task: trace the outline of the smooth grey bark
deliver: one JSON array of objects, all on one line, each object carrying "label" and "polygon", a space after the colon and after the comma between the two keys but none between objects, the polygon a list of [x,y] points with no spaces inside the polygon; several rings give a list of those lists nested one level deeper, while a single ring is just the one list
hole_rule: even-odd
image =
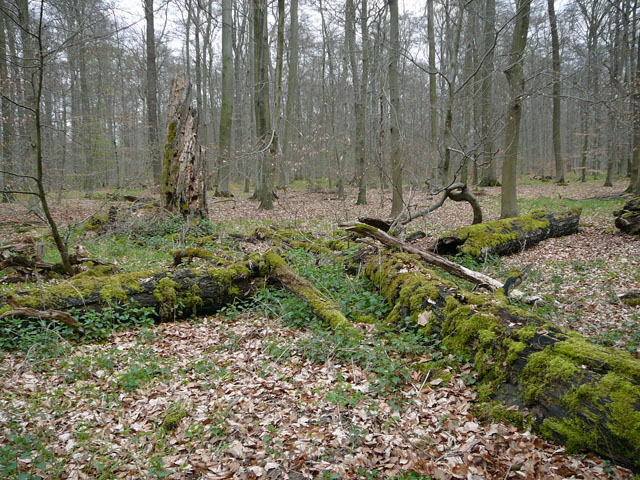
[{"label": "smooth grey bark", "polygon": [[234,86],[233,53],[232,48],[233,36],[232,0],[222,0],[222,79],[220,118],[218,163],[216,189],[215,195],[225,197],[230,196],[229,178],[230,174],[230,168],[231,140],[233,120]]},{"label": "smooth grey bark", "polygon": [[430,130],[431,162],[433,167],[437,166],[438,150],[438,133],[439,129],[438,112],[437,78],[436,61],[435,31],[434,22],[435,24],[434,0],[427,0],[427,25],[428,47],[428,63],[430,118]]},{"label": "smooth grey bark", "polygon": [[260,202],[259,209],[264,210],[269,210],[273,209],[275,171],[276,171],[276,150],[277,140],[271,128],[269,97],[269,68],[270,64],[267,23],[267,5],[265,0],[252,0],[253,8],[253,22],[254,84],[254,109],[260,161],[260,184],[256,192],[257,198]]},{"label": "smooth grey bark", "polygon": [[363,81],[360,77],[356,53],[355,27],[356,23],[356,14],[354,0],[346,0],[345,9],[345,40],[351,71],[353,96],[354,106],[353,105],[355,128],[355,151],[356,181],[358,184],[358,196],[356,202],[357,205],[362,205],[367,203],[366,194],[366,164],[365,151],[366,147],[365,116],[365,108],[361,85]]},{"label": "smooth grey bark", "polygon": [[637,58],[635,78],[635,86],[632,97],[633,119],[633,137],[632,156],[630,184],[626,190],[640,196],[640,42],[638,42],[637,51]]},{"label": "smooth grey bark", "polygon": [[[287,93],[282,141],[282,155],[284,160],[280,170],[281,176],[279,182],[281,186],[286,186],[289,182],[289,170],[288,165],[291,160],[291,151],[294,144],[292,132],[297,131],[298,127],[300,97],[299,88],[299,31],[298,8],[298,0],[290,0],[290,20],[288,54],[288,70]],[[324,34],[324,19],[322,19],[323,25],[323,36]],[[323,88],[324,86],[324,75],[323,77]]]},{"label": "smooth grey bark", "polygon": [[510,98],[505,129],[504,150],[504,157],[502,171],[501,218],[517,217],[519,213],[517,201],[517,166],[522,108],[521,102],[524,89],[523,56],[527,40],[529,23],[531,0],[516,0],[516,18],[513,33],[512,42],[508,58],[509,64],[505,73],[509,87]]},{"label": "smooth grey bark", "polygon": [[496,37],[495,25],[496,13],[496,0],[485,0],[483,22],[483,57],[481,68],[481,132],[483,143],[483,150],[480,156],[479,161],[484,168],[482,172],[481,186],[498,186],[497,170],[494,155],[494,146],[493,142],[494,134],[493,129],[494,121],[493,92]]},{"label": "smooth grey bark", "polygon": [[[5,190],[11,190],[10,172],[13,172],[13,150],[14,132],[13,123],[14,119],[13,112],[13,108],[7,98],[0,99],[2,103],[1,110],[2,140],[0,144],[0,152],[2,159],[2,163],[0,163],[0,190],[1,194],[0,199],[1,202],[10,202],[15,199],[15,195],[5,192]],[[10,92],[10,78],[7,59],[8,57],[6,27],[5,17],[4,13],[0,13],[0,87],[3,92]],[[5,7],[4,0],[0,0],[0,10],[4,11]]]},{"label": "smooth grey bark", "polygon": [[146,27],[146,91],[147,113],[148,143],[154,182],[159,182],[161,178],[161,160],[159,152],[158,116],[157,75],[154,18],[154,7],[153,0],[143,0],[144,4]]},{"label": "smooth grey bark", "polygon": [[[450,46],[449,59],[449,70],[445,80],[447,87],[447,100],[443,136],[444,157],[443,159],[441,175],[443,185],[448,185],[451,180],[450,176],[451,162],[451,146],[453,122],[453,112],[456,88],[456,83],[458,75],[458,60],[464,13],[464,7],[462,3],[458,6],[457,17],[453,26],[453,41]],[[447,10],[447,18],[450,14]]]},{"label": "smooth grey bark", "polygon": [[553,99],[552,126],[552,135],[555,169],[555,183],[565,183],[564,172],[564,164],[562,156],[561,135],[560,131],[561,123],[561,65],[559,39],[556,15],[555,11],[554,0],[547,0],[551,36],[552,50],[552,62],[553,76],[552,95]]},{"label": "smooth grey bark", "polygon": [[400,53],[399,30],[398,0],[388,0],[388,4],[390,9],[390,39],[389,62],[389,85],[390,107],[390,134],[391,152],[390,156],[391,170],[392,198],[391,217],[396,217],[401,214],[404,208],[403,193],[403,164],[401,156],[400,129],[400,99],[398,66]]}]

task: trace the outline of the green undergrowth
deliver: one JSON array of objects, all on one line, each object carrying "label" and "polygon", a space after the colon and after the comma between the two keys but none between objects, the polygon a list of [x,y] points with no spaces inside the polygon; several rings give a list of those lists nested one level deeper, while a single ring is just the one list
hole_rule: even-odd
[{"label": "green undergrowth", "polygon": [[100,311],[85,311],[77,309],[73,309],[68,312],[82,325],[81,331],[75,331],[59,322],[43,319],[27,319],[11,317],[4,318],[0,324],[0,350],[24,352],[28,357],[38,361],[61,357],[65,355],[70,347],[68,342],[75,343],[89,343],[107,340],[112,332],[129,328],[151,327],[154,323],[157,316],[152,308],[131,304],[124,306],[106,306]]}]

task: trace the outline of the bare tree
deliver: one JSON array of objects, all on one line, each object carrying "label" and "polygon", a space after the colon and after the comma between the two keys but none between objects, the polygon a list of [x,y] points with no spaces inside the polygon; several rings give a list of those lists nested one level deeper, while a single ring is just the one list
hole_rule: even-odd
[{"label": "bare tree", "polygon": [[233,37],[232,0],[222,0],[222,79],[219,139],[218,166],[216,188],[216,195],[225,197],[230,195],[229,179],[230,171],[231,140],[233,121],[234,88],[233,55],[232,47]]},{"label": "bare tree", "polygon": [[522,65],[524,52],[527,40],[529,23],[531,0],[516,0],[516,16],[511,47],[508,58],[509,63],[504,73],[505,73],[509,87],[510,99],[506,121],[504,145],[504,157],[502,171],[501,217],[504,218],[517,216],[519,211],[517,201],[517,165],[520,134],[521,107],[522,97],[524,90],[524,75]]},{"label": "bare tree", "polygon": [[154,7],[153,0],[143,0],[145,13],[146,25],[146,91],[148,134],[149,155],[150,155],[154,181],[159,183],[161,176],[161,162],[159,152],[158,118],[157,83],[156,53],[155,38],[154,13]]},{"label": "bare tree", "polygon": [[552,125],[552,133],[555,167],[555,183],[565,183],[564,174],[564,165],[562,153],[560,127],[561,123],[561,68],[559,40],[556,16],[554,4],[554,0],[547,0],[549,21],[550,25],[552,49],[553,82],[552,91],[553,102]]},{"label": "bare tree", "polygon": [[401,214],[404,208],[403,195],[403,164],[401,156],[400,127],[400,101],[399,78],[398,66],[400,54],[399,27],[398,0],[388,0],[388,4],[390,9],[390,40],[389,63],[389,88],[391,117],[390,124],[390,131],[391,153],[390,157],[391,167],[392,199],[391,216],[395,217]]}]

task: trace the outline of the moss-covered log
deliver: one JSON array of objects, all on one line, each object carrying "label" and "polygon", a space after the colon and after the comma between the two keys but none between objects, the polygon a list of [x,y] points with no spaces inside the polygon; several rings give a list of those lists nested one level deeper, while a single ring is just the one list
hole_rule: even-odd
[{"label": "moss-covered log", "polygon": [[[208,314],[213,313],[238,298],[244,298],[254,291],[254,283],[259,274],[257,262],[245,261],[223,267],[182,268],[164,272],[141,272],[113,275],[98,275],[95,270],[78,275],[67,281],[22,293],[13,295],[11,303],[20,307],[29,307],[39,309],[55,308],[59,310],[82,309],[99,310],[108,305],[121,305],[133,303],[140,306],[155,308],[162,321],[193,314]],[[0,315],[12,307],[0,299]]]},{"label": "moss-covered log", "polygon": [[479,373],[479,397],[481,401],[498,400],[511,405],[526,406],[533,415],[537,429],[545,435],[563,443],[571,450],[590,450],[640,472],[640,361],[625,353],[592,344],[577,333],[552,325],[525,310],[511,306],[499,290],[495,296],[464,291],[420,264],[418,258],[405,253],[372,257],[364,267],[368,277],[377,285],[393,307],[387,321],[405,326],[408,322],[430,339],[435,335],[450,352],[468,357]]},{"label": "moss-covered log", "polygon": [[335,302],[325,297],[315,286],[305,279],[296,274],[281,256],[271,250],[264,255],[267,264],[271,270],[271,275],[279,281],[282,285],[293,293],[304,299],[309,305],[315,314],[319,316],[327,325],[334,329],[349,329],[354,327],[345,316]]},{"label": "moss-covered log", "polygon": [[526,249],[545,239],[573,234],[577,232],[582,208],[576,208],[563,213],[546,213],[539,211],[517,217],[499,220],[463,227],[451,232],[447,232],[439,237],[435,249],[436,253],[445,255],[460,254],[466,254],[472,257],[479,258],[487,254],[505,255]]},{"label": "moss-covered log", "polygon": [[625,233],[633,235],[640,235],[640,197],[636,197],[626,202],[622,209],[612,213],[615,217],[615,224],[618,229]]}]

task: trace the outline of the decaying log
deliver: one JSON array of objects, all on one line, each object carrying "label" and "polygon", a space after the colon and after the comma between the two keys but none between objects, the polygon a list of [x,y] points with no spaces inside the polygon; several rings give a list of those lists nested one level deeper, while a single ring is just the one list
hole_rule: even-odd
[{"label": "decaying log", "polygon": [[444,233],[438,240],[434,251],[442,255],[465,254],[475,258],[480,258],[488,254],[505,255],[526,249],[545,239],[573,234],[577,232],[582,208],[577,208],[561,213],[553,213],[535,212],[517,217],[499,220],[463,227],[451,232]]},{"label": "decaying log", "polygon": [[403,325],[412,324],[429,339],[437,336],[450,353],[469,357],[474,364],[480,378],[479,396],[481,401],[498,400],[510,405],[526,406],[533,415],[538,432],[566,444],[570,451],[590,450],[640,472],[640,361],[626,353],[592,344],[579,334],[557,327],[522,309],[510,306],[506,298],[465,291],[420,264],[417,257],[404,253],[393,255],[371,256],[365,267],[366,274],[381,291],[393,307],[387,322]]},{"label": "decaying log", "polygon": [[[345,230],[353,232],[376,239],[385,245],[399,249],[417,255],[426,262],[436,266],[458,277],[469,281],[478,286],[483,286],[491,290],[496,290],[504,287],[505,284],[485,274],[475,271],[451,261],[441,256],[421,250],[394,237],[370,225],[350,223],[341,225]],[[511,289],[510,294],[516,297],[523,297],[523,293],[516,289]]]},{"label": "decaying log", "polygon": [[632,235],[640,235],[640,197],[635,197],[625,203],[625,204],[621,210],[612,212],[615,217],[615,226],[623,232]]},{"label": "decaying log", "polygon": [[305,300],[309,305],[315,314],[334,330],[339,329],[352,329],[352,325],[342,312],[337,304],[332,300],[327,298],[311,283],[298,275],[290,268],[282,257],[272,250],[264,254],[267,265],[271,268],[271,275],[281,283],[284,287]]},{"label": "decaying log", "polygon": [[[146,272],[101,276],[95,276],[88,272],[74,277],[65,282],[19,294],[14,294],[12,298],[18,307],[27,307],[42,310],[48,309],[67,310],[74,308],[84,310],[100,310],[106,306],[133,304],[143,307],[153,307],[161,320],[171,320],[175,318],[194,314],[205,315],[217,312],[221,308],[239,298],[244,298],[254,291],[259,269],[258,263],[248,260],[224,267],[183,268],[172,271],[160,272]],[[0,298],[0,307],[4,303]]]}]

